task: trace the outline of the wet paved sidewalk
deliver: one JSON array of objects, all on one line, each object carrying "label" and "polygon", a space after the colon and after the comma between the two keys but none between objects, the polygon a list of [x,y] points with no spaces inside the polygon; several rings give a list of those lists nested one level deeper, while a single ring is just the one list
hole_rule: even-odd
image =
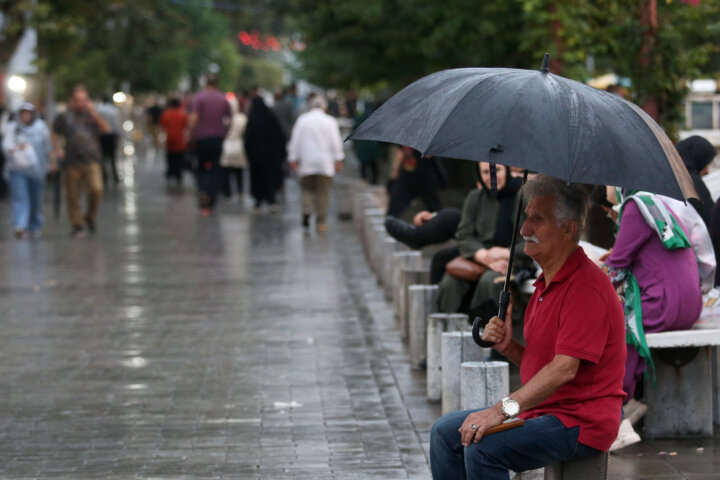
[{"label": "wet paved sidewalk", "polygon": [[[48,219],[43,239],[28,241],[12,240],[8,204],[1,204],[0,240],[2,333],[0,337],[0,478],[124,479],[128,478],[199,479],[430,479],[426,454],[429,429],[440,408],[427,403],[421,373],[411,370],[388,306],[369,271],[351,225],[333,220],[328,235],[302,233],[296,185],[288,183],[288,201],[279,215],[255,214],[239,203],[224,203],[212,218],[198,215],[190,186],[182,193],[166,190],[158,168],[125,163],[124,186],[108,189],[98,221],[98,234],[71,241],[67,219]],[[612,457],[611,478],[718,478],[717,439],[643,443]]]},{"label": "wet paved sidewalk", "polygon": [[222,204],[215,216],[204,218],[197,213],[190,186],[183,194],[167,193],[158,168],[136,172],[126,163],[124,186],[108,189],[98,220],[98,233],[92,237],[70,240],[67,219],[48,219],[43,239],[22,242],[12,239],[8,204],[0,205],[4,218],[0,233],[2,335],[0,339],[0,478],[158,478],[371,479],[430,478],[420,438],[404,405],[392,368],[393,352],[386,352],[382,330],[373,320],[362,288],[372,280],[348,224],[333,223],[329,235],[304,234],[300,227],[299,195],[294,183],[288,182],[288,201],[280,215],[256,214],[237,203]]}]

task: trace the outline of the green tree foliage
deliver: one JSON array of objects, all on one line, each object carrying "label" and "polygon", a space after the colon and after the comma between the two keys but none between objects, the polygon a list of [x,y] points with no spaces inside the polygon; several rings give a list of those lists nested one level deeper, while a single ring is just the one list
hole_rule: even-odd
[{"label": "green tree foliage", "polygon": [[298,55],[303,64],[303,73],[310,81],[323,86],[345,87],[371,85],[383,80],[395,88],[435,70],[449,67],[503,65],[510,66],[524,66],[530,63],[518,53],[521,33],[521,7],[516,1],[499,1],[449,0],[441,2],[429,2],[421,0],[373,0],[353,1],[315,0],[289,0],[283,3],[290,27],[300,32],[308,48]]},{"label": "green tree foliage", "polygon": [[386,84],[398,88],[424,75],[441,69],[465,66],[488,66],[537,68],[544,52],[550,52],[555,72],[582,81],[587,79],[586,59],[592,55],[600,72],[613,72],[631,79],[633,100],[642,105],[646,98],[658,99],[660,123],[673,135],[682,116],[682,100],[686,94],[686,81],[699,75],[720,72],[720,0],[701,0],[694,6],[679,0],[658,0],[658,26],[653,47],[645,65],[640,61],[646,27],[641,20],[641,13],[648,0],[446,0],[439,2],[415,0],[276,0],[275,6],[287,14],[289,26],[300,33],[308,48],[299,54],[305,77],[321,86],[358,87]]},{"label": "green tree foliage", "polygon": [[119,87],[121,82],[127,81],[134,92],[165,91],[174,89],[184,74],[195,78],[208,71],[211,64],[219,65],[223,86],[233,87],[238,75],[240,58],[232,42],[227,21],[203,0],[115,0],[104,2],[90,2],[86,0],[39,0],[31,23],[38,31],[41,66],[44,71],[55,74],[59,93],[64,93],[70,85],[79,82],[87,83],[95,92],[108,92]]}]

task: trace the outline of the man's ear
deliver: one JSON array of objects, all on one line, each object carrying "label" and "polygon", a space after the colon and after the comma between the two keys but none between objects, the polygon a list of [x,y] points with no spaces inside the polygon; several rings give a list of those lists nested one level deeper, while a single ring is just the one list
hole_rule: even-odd
[{"label": "man's ear", "polygon": [[577,238],[578,228],[578,223],[574,220],[567,220],[562,226],[563,235],[569,238]]}]

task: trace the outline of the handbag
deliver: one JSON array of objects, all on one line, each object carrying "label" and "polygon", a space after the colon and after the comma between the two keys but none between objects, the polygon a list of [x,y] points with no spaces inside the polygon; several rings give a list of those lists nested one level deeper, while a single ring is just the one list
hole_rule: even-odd
[{"label": "handbag", "polygon": [[13,150],[11,160],[12,165],[24,169],[31,168],[37,165],[38,161],[34,148],[28,142],[20,145]]},{"label": "handbag", "polygon": [[477,281],[481,275],[485,272],[486,267],[466,258],[462,256],[458,256],[449,262],[446,266],[446,272],[452,276],[462,280],[473,282]]}]

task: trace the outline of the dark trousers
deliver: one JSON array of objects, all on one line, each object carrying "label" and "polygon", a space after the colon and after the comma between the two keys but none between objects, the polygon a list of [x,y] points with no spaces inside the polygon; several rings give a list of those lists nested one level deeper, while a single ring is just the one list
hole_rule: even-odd
[{"label": "dark trousers", "polygon": [[397,178],[393,183],[390,189],[390,199],[388,207],[387,214],[396,217],[400,217],[405,209],[409,206],[411,202],[414,198],[419,197],[423,200],[427,210],[432,211],[440,210],[442,206],[434,180],[422,175],[401,171]]},{"label": "dark trousers", "polygon": [[243,191],[244,168],[227,167],[222,167],[222,184],[223,194],[228,198],[232,198],[232,180],[234,176],[238,195],[242,195]]},{"label": "dark trousers", "polygon": [[377,161],[363,161],[359,161],[360,172],[360,176],[374,186],[378,181],[378,170]]},{"label": "dark trousers", "polygon": [[99,137],[103,159],[102,166],[102,173],[103,183],[107,185],[107,172],[106,163],[110,167],[113,178],[115,184],[119,183],[119,178],[117,170],[116,161],[117,135],[113,134],[101,134]]},{"label": "dark trousers", "polygon": [[182,175],[185,158],[185,151],[175,152],[169,152],[169,150],[166,154],[166,173],[165,175],[167,179],[173,178],[177,180],[178,183],[181,183],[182,179]]},{"label": "dark trousers", "polygon": [[196,140],[196,150],[198,161],[198,187],[201,208],[213,208],[216,202],[217,194],[221,187],[221,168],[219,163],[222,151],[223,137],[210,137]]}]

